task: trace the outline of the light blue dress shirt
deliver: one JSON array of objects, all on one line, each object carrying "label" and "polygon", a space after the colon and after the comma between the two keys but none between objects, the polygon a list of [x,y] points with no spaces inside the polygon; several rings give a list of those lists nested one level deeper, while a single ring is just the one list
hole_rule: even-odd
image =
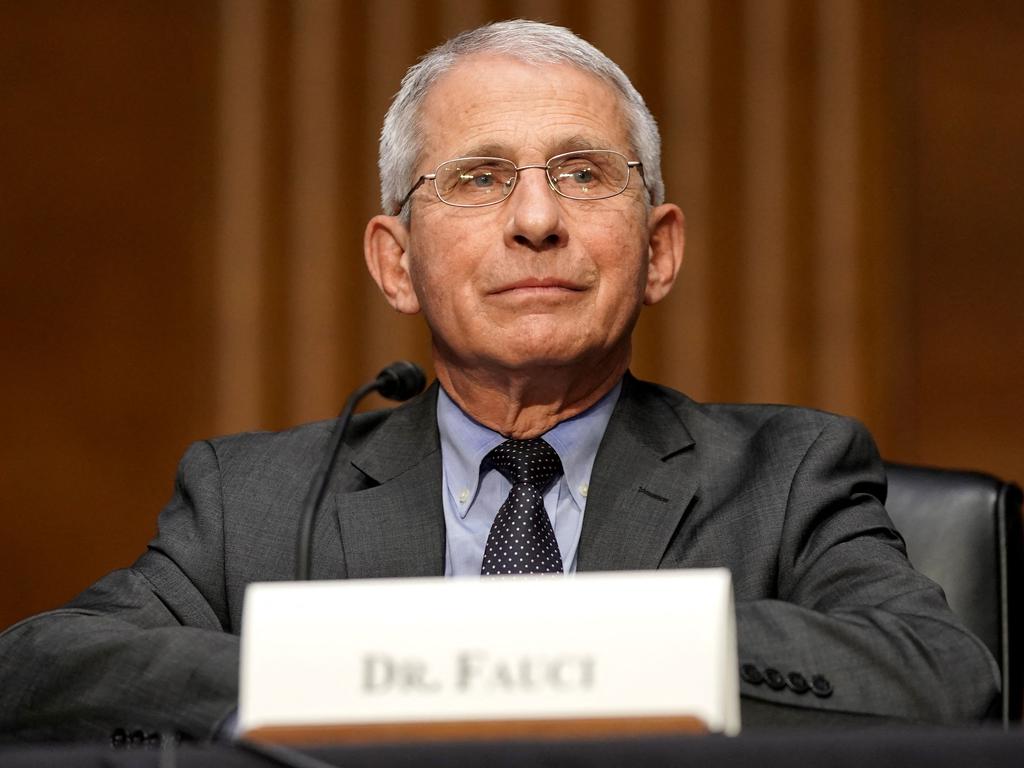
[{"label": "light blue dress shirt", "polygon": [[[507,438],[474,421],[461,410],[441,388],[438,399],[437,416],[442,453],[443,475],[443,505],[446,529],[445,576],[479,576],[486,542],[493,521],[511,489],[511,484],[496,470],[481,471],[481,462],[488,453]],[[566,573],[574,572],[591,474],[596,454],[621,390],[621,382],[587,411],[557,425],[542,436],[556,450],[565,473],[545,492],[544,505],[552,524]]]}]

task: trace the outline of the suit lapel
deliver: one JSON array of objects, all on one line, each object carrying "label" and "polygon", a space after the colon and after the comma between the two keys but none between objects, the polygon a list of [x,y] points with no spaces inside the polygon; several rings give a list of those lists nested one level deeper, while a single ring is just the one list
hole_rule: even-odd
[{"label": "suit lapel", "polygon": [[597,455],[592,473],[579,550],[578,570],[655,570],[659,565],[698,489],[694,442],[675,409],[654,388],[637,381],[627,374],[623,390]]},{"label": "suit lapel", "polygon": [[351,481],[358,480],[362,489],[336,494],[335,506],[348,578],[402,577],[444,575],[445,533],[442,500],[442,465],[436,421],[437,383],[428,392],[406,405],[394,410],[369,438],[350,454],[346,470]]}]

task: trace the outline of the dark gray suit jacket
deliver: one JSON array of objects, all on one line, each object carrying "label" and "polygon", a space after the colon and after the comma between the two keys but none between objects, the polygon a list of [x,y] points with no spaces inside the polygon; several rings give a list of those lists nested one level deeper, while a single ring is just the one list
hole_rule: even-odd
[{"label": "dark gray suit jacket", "polygon": [[[736,600],[745,726],[842,715],[930,722],[965,722],[982,716],[998,688],[995,665],[985,648],[953,618],[938,587],[911,569],[883,506],[884,473],[871,438],[856,422],[816,411],[774,406],[700,405],[673,391],[627,378],[594,465],[578,556],[579,571],[727,566],[732,571]],[[239,632],[244,588],[249,582],[292,579],[297,512],[328,438],[329,421],[277,433],[244,434],[192,445],[180,464],[174,497],[160,517],[158,534],[134,566],[106,576],[64,608],[19,622],[0,637],[0,733],[43,738],[107,737],[113,729],[172,730],[200,738],[209,736],[236,703]],[[336,467],[333,491],[317,522],[312,572],[321,579],[443,575],[445,542],[435,388],[398,409],[358,416]]]}]

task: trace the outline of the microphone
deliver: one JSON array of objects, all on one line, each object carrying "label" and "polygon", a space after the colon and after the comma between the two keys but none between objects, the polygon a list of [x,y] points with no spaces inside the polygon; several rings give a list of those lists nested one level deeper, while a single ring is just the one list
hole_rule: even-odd
[{"label": "microphone", "polygon": [[405,401],[422,392],[426,385],[426,380],[423,370],[417,365],[408,361],[397,361],[386,367],[379,373],[375,382],[377,391],[386,398],[398,401]]},{"label": "microphone", "polygon": [[302,506],[296,543],[296,580],[310,580],[311,570],[312,542],[315,518],[326,494],[331,472],[356,405],[371,392],[376,391],[386,398],[398,401],[405,401],[422,392],[426,385],[426,378],[421,368],[410,361],[397,361],[383,369],[374,380],[356,389],[346,401],[333,426],[323,461],[311,482]]}]

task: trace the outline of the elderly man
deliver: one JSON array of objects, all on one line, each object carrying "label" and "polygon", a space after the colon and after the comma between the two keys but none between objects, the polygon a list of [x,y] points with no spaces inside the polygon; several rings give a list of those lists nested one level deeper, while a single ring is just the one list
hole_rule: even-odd
[{"label": "elderly man", "polygon": [[[882,505],[886,483],[874,445],[856,422],[817,412],[773,406],[699,405],[680,394],[630,377],[630,337],[641,308],[667,296],[683,256],[683,214],[663,200],[657,127],[640,96],[613,61],[564,29],[529,22],[506,22],[464,33],[427,55],[407,75],[384,123],[380,160],[384,210],[366,228],[367,267],[389,303],[401,313],[425,315],[439,383],[404,407],[357,417],[336,467],[328,503],[316,529],[313,572],[318,579],[727,566],[735,579],[744,724],[826,721],[829,716],[954,723],[981,717],[996,691],[994,661],[952,616],[938,587],[912,570]],[[314,424],[277,434],[240,435],[194,445],[181,463],[175,496],[160,518],[159,535],[133,567],[110,574],[64,608],[18,624],[1,639],[0,730],[31,736],[105,737],[115,730],[175,730],[199,738],[214,735],[237,701],[238,630],[246,583],[291,578],[297,512],[329,433],[329,424]],[[505,535],[512,525],[522,530],[514,552]]]}]

